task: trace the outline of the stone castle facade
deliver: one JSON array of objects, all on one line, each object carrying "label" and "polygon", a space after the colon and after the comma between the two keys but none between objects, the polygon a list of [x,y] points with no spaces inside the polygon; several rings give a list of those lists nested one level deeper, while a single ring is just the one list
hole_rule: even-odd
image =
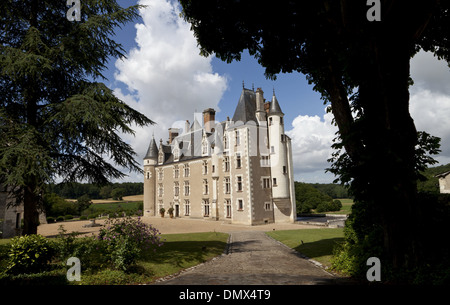
[{"label": "stone castle facade", "polygon": [[175,217],[219,220],[237,224],[257,225],[267,223],[294,222],[296,218],[296,211],[291,140],[284,132],[283,113],[274,92],[271,101],[265,101],[262,89],[252,90],[243,88],[233,117],[222,122],[215,121],[215,109],[209,108],[203,111],[203,123],[195,119],[192,124],[187,121],[183,130],[174,128],[169,128],[169,139],[165,144],[161,139],[158,147],[153,137],[144,160],[144,217],[158,216],[161,208],[167,209],[172,208]]}]

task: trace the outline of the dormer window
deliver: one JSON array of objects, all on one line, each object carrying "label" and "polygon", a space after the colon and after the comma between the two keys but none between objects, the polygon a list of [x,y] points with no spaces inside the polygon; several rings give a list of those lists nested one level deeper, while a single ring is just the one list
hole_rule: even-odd
[{"label": "dormer window", "polygon": [[228,149],[229,147],[228,139],[227,135],[224,135],[223,139],[224,145],[224,149]]},{"label": "dormer window", "polygon": [[205,133],[202,138],[202,156],[210,155],[209,154],[209,145],[208,140]]},{"label": "dormer window", "polygon": [[164,162],[164,155],[163,151],[161,151],[158,156],[158,163],[161,164]]},{"label": "dormer window", "polygon": [[178,161],[180,156],[180,152],[179,148],[175,148],[173,152],[175,162],[176,161]]}]

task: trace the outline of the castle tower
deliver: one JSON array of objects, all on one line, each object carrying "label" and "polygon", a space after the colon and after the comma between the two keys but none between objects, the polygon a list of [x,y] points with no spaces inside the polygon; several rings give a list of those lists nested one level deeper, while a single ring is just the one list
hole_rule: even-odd
[{"label": "castle tower", "polygon": [[293,207],[290,196],[290,167],[288,163],[288,151],[287,145],[288,139],[284,132],[284,122],[283,120],[284,114],[281,109],[274,92],[267,116],[268,118],[270,160],[272,184],[272,198],[274,205],[274,216],[276,222],[291,221]]},{"label": "castle tower", "polygon": [[154,137],[153,137],[148,148],[146,155],[144,158],[144,202],[143,207],[144,211],[143,216],[156,216],[156,186],[155,181],[156,177],[155,170],[155,165],[157,164],[158,154],[158,149]]}]

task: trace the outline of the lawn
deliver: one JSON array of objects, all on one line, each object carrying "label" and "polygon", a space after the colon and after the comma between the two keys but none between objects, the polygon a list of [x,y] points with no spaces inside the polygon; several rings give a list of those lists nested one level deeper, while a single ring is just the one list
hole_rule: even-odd
[{"label": "lawn", "polygon": [[143,257],[139,264],[141,266],[152,273],[151,278],[154,279],[177,273],[181,270],[200,264],[220,255],[224,252],[227,242],[228,234],[215,232],[207,232],[205,233],[175,234],[169,234],[163,235],[164,245],[158,249],[156,253],[148,253],[148,256]]},{"label": "lawn", "polygon": [[331,266],[330,260],[332,256],[334,247],[344,241],[344,234],[342,228],[322,228],[318,229],[305,229],[297,230],[275,231],[271,231],[266,234],[279,241],[314,260],[315,260],[328,267]]}]

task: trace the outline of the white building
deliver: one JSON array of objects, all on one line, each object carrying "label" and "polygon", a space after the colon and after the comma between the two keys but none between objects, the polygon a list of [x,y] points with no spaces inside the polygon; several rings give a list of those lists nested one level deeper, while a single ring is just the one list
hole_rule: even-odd
[{"label": "white building", "polygon": [[173,128],[169,128],[169,139],[165,144],[161,139],[158,147],[154,138],[151,141],[144,162],[144,216],[158,216],[161,207],[167,211],[172,208],[176,217],[196,218],[227,221],[234,223],[251,225],[278,222],[295,222],[296,212],[291,139],[284,133],[283,113],[274,93],[270,102],[264,100],[263,92],[259,87],[256,91],[243,88],[233,117],[222,122],[215,121],[215,111],[211,108],[203,110],[203,122],[194,119],[192,124],[187,121],[183,131]]}]

